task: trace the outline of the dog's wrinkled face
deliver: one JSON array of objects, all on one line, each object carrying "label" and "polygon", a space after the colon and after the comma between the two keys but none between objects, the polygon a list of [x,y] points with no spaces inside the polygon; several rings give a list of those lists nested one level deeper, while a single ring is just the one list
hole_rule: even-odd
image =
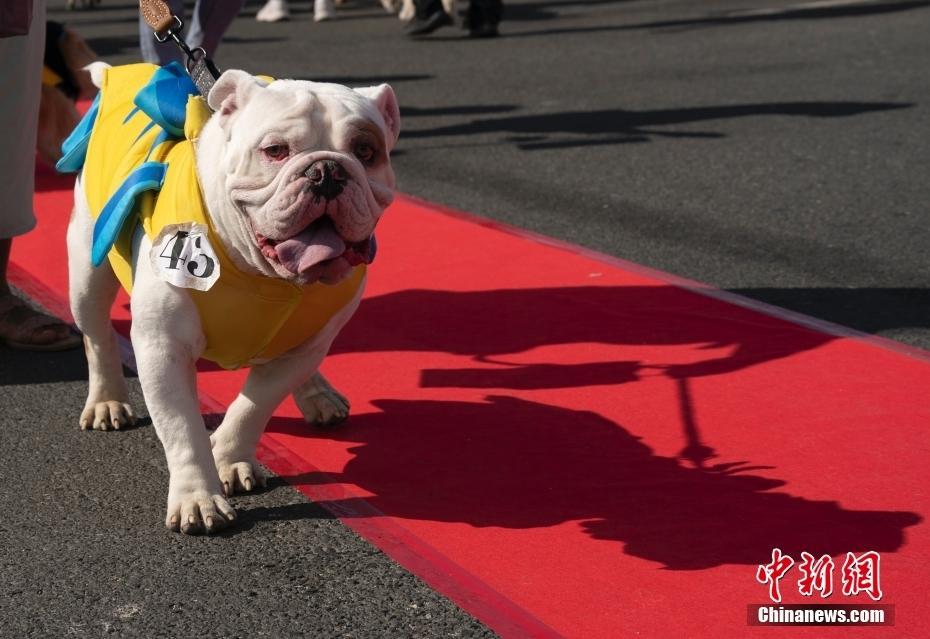
[{"label": "dog's wrinkled face", "polygon": [[244,230],[277,276],[302,284],[320,281],[331,284],[343,279],[354,265],[369,261],[372,234],[376,223],[392,199],[395,182],[389,156],[399,134],[399,111],[393,90],[387,85],[354,90],[340,85],[280,79],[269,84],[242,71],[226,71],[212,89],[207,99],[226,138],[222,158],[217,158],[226,193],[234,208],[245,218]]}]

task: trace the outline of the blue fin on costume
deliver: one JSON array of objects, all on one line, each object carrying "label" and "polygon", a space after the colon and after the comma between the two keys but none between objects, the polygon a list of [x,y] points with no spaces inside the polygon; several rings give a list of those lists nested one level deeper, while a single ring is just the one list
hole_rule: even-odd
[{"label": "blue fin on costume", "polygon": [[126,221],[136,209],[136,199],[142,193],[149,190],[157,190],[161,188],[167,171],[167,164],[156,162],[147,162],[141,165],[128,176],[104,206],[94,225],[92,251],[92,264],[96,267],[103,263],[119,235]]},{"label": "blue fin on costume", "polygon": [[143,112],[172,136],[176,138],[183,138],[188,98],[192,95],[199,95],[199,91],[181,64],[177,62],[173,62],[158,69],[136,95],[133,102]]},{"label": "blue fin on costume", "polygon": [[[181,64],[173,62],[156,71],[146,85],[139,91],[134,100],[136,107],[126,116],[125,123],[141,110],[166,131],[170,137],[183,138],[187,103],[188,97],[199,93]],[[64,173],[78,172],[83,166],[90,138],[98,115],[101,94],[99,91],[90,108],[62,145],[63,156],[55,166],[58,171]]]},{"label": "blue fin on costume", "polygon": [[99,111],[100,95],[99,91],[90,108],[75,128],[62,144],[62,157],[56,164],[56,170],[62,173],[70,173],[77,172],[83,167],[91,134]]}]

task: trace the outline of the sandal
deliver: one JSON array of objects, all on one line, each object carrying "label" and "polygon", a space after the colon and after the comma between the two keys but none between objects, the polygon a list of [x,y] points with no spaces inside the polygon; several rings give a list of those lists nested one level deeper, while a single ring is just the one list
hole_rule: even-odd
[{"label": "sandal", "polygon": [[35,310],[14,294],[8,293],[0,297],[0,341],[13,349],[40,351],[58,351],[72,349],[81,344],[81,338],[73,333],[69,327],[60,320]]}]

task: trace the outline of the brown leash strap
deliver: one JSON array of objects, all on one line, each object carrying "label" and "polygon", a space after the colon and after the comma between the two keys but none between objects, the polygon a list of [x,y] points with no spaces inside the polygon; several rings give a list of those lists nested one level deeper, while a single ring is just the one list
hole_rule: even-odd
[{"label": "brown leash strap", "polygon": [[166,31],[176,19],[171,13],[170,9],[166,3],[160,0],[140,0],[140,11],[144,20],[154,32],[159,33]]},{"label": "brown leash strap", "polygon": [[155,40],[160,43],[165,43],[170,39],[179,47],[186,57],[186,68],[192,80],[202,95],[206,97],[220,73],[212,61],[208,58],[204,49],[199,47],[191,51],[180,35],[184,25],[180,18],[172,14],[168,5],[163,0],[139,0],[141,15],[148,26],[153,29]]}]

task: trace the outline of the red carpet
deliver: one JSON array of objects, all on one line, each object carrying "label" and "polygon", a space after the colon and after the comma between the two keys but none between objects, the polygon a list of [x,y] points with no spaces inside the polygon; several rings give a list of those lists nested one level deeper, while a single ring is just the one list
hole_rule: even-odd
[{"label": "red carpet", "polygon": [[[926,637],[929,607],[926,592],[930,542],[923,520],[928,509],[930,394],[930,365],[921,353],[779,318],[754,305],[665,276],[400,198],[379,227],[379,256],[371,271],[367,298],[323,366],[327,375],[353,402],[353,418],[340,429],[321,431],[304,426],[290,401],[279,409],[263,441],[262,460],[394,558],[505,636],[641,637]],[[834,556],[836,588],[830,599],[799,596],[797,564],[780,583],[786,603],[872,603],[867,595],[843,596],[839,569],[847,552],[880,551],[883,604],[896,604],[895,627],[765,628],[746,626],[747,604],[768,602],[766,587],[755,581],[756,565],[768,562],[776,546],[800,563],[801,551]],[[14,280],[58,309],[66,294],[64,232],[71,200],[70,180],[42,174],[36,199],[41,227],[14,243]],[[199,380],[206,407],[218,411],[233,398],[243,375],[204,368]],[[114,312],[124,333],[128,314],[122,303]]]}]

